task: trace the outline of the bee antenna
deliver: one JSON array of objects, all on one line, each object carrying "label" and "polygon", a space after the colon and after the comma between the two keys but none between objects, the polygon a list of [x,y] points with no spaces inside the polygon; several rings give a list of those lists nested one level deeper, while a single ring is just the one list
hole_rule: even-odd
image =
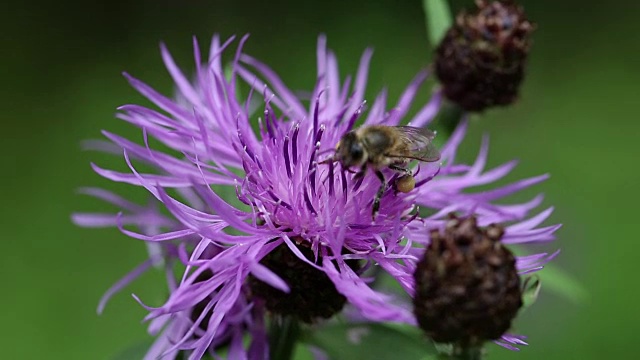
[{"label": "bee antenna", "polygon": [[318,156],[319,155],[325,154],[331,152],[335,153],[336,151],[336,149],[328,149],[318,152]]},{"label": "bee antenna", "polygon": [[325,164],[332,163],[337,161],[338,160],[333,157],[330,157],[318,163],[319,164]]},{"label": "bee antenna", "polygon": [[[318,163],[319,164],[325,164],[335,162],[339,160],[334,156],[332,156]],[[334,149],[326,149],[326,150],[318,152],[318,155],[320,155],[332,152],[335,154],[336,150]]]}]

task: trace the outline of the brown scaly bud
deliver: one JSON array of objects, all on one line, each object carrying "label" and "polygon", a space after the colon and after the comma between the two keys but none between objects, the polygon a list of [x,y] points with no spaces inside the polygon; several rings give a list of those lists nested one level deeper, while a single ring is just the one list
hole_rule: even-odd
[{"label": "brown scaly bud", "polygon": [[525,64],[531,43],[530,38],[534,25],[526,19],[523,9],[510,0],[494,1],[475,0],[478,10],[472,13],[461,12],[455,19],[455,23],[448,31],[436,50],[435,63],[435,72],[443,87],[443,92],[448,99],[467,111],[480,111],[493,106],[501,106],[513,103],[517,98],[520,85],[524,77]]},{"label": "brown scaly bud", "polygon": [[522,305],[522,296],[519,277],[515,265],[516,261],[514,256],[500,241],[505,229],[499,225],[491,225],[483,229],[478,227],[475,217],[460,219],[452,215],[452,219],[447,224],[443,234],[437,230],[431,231],[431,242],[427,249],[423,258],[418,262],[415,277],[414,311],[419,325],[434,341],[441,343],[453,343],[463,348],[481,345],[484,341],[498,339],[510,328],[512,321]]},{"label": "brown scaly bud", "polygon": [[[341,311],[346,302],[346,298],[338,292],[333,283],[325,273],[311,266],[297,257],[284,243],[264,257],[260,263],[281,277],[289,286],[290,292],[286,293],[267,284],[252,276],[249,279],[249,286],[253,296],[263,299],[266,309],[274,315],[287,316],[292,316],[305,323],[312,323],[322,318],[327,319]],[[316,261],[313,253],[302,238],[294,237],[298,248],[305,257],[312,262],[321,263],[322,259],[320,256]],[[357,271],[361,265],[356,261],[348,261],[348,266]]]}]

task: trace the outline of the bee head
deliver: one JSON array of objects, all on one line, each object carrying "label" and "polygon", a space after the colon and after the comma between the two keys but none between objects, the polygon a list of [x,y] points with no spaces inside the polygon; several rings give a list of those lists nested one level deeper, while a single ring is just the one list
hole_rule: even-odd
[{"label": "bee head", "polygon": [[336,157],[343,167],[348,168],[355,166],[362,166],[365,162],[367,157],[366,154],[366,150],[354,131],[350,131],[343,136],[337,146],[336,153]]}]

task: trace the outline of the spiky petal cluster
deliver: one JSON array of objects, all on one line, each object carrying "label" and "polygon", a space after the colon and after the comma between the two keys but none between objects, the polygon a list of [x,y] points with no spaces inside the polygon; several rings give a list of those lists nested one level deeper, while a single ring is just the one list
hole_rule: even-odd
[{"label": "spiky petal cluster", "polygon": [[[318,72],[309,103],[302,102],[269,67],[241,52],[245,37],[241,41],[227,76],[220,57],[232,40],[222,43],[214,36],[208,61],[203,63],[197,43],[194,39],[195,81],[188,81],[163,45],[161,54],[179,92],[175,101],[127,74],[130,83],[161,110],[134,105],[121,106],[118,117],[142,129],[144,146],[104,131],[110,142],[90,142],[88,147],[109,152],[122,151],[130,172],[122,173],[93,166],[97,173],[111,180],[144,187],[170,216],[116,198],[97,195],[123,208],[125,215],[77,214],[74,220],[84,226],[117,226],[123,233],[153,245],[154,252],[163,254],[167,268],[178,261],[186,267],[180,280],[169,276],[170,296],[160,307],[143,306],[149,310],[150,332],[161,333],[147,358],[155,358],[160,354],[172,359],[181,351],[189,353],[189,359],[200,359],[206,352],[215,353],[221,344],[229,344],[229,356],[263,358],[267,350],[263,327],[264,301],[251,295],[246,285],[252,277],[286,293],[291,286],[261,262],[268,254],[285,249],[310,266],[324,273],[347,302],[369,320],[415,323],[411,310],[390,296],[373,290],[347,260],[379,264],[413,295],[412,275],[423,245],[428,243],[428,228],[442,225],[446,212],[477,212],[479,222],[521,221],[540,199],[523,205],[497,206],[492,201],[543,180],[541,176],[485,193],[467,193],[466,188],[489,183],[508,174],[514,163],[484,172],[487,147],[486,142],[474,166],[455,164],[455,153],[466,129],[464,122],[442,150],[445,165],[421,164],[416,175],[416,191],[397,194],[391,186],[383,193],[379,215],[371,221],[371,203],[381,183],[372,173],[359,180],[330,163],[320,164],[342,136],[359,120],[364,124],[399,125],[404,118],[426,74],[418,73],[391,111],[386,111],[386,92],[381,92],[366,113],[364,97],[371,51],[365,51],[352,87],[350,77],[341,80],[335,55],[327,49],[322,36],[317,48]],[[504,241],[527,242],[550,240],[556,228],[533,229],[549,215],[551,210],[507,228]],[[409,121],[412,126],[426,126],[438,110],[441,97],[438,93]],[[109,290],[107,297],[124,286],[155,261],[153,257]],[[536,269],[547,257],[545,253],[518,260],[521,269]],[[416,204],[434,209],[435,215],[421,219],[414,209]],[[240,79],[253,89],[245,100],[238,99]],[[256,96],[262,98],[263,117],[251,115]],[[152,150],[148,140],[150,136],[172,151]],[[133,163],[142,163],[157,170],[150,173],[141,173]],[[312,252],[314,262],[302,253],[300,245]],[[243,349],[243,336],[251,334],[251,344]],[[233,201],[224,200],[222,194],[235,194]],[[260,130],[256,133],[251,127],[258,122]],[[387,180],[396,175],[385,171]],[[511,343],[521,342],[520,338],[510,338]]]}]

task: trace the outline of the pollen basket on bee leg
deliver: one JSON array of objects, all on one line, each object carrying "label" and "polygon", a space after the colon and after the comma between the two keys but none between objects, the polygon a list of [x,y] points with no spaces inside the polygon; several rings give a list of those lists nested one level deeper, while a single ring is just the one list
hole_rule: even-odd
[{"label": "pollen basket on bee leg", "polygon": [[397,179],[395,183],[396,190],[403,193],[407,193],[411,191],[415,188],[416,183],[415,179],[412,175],[408,174],[405,174]]}]

